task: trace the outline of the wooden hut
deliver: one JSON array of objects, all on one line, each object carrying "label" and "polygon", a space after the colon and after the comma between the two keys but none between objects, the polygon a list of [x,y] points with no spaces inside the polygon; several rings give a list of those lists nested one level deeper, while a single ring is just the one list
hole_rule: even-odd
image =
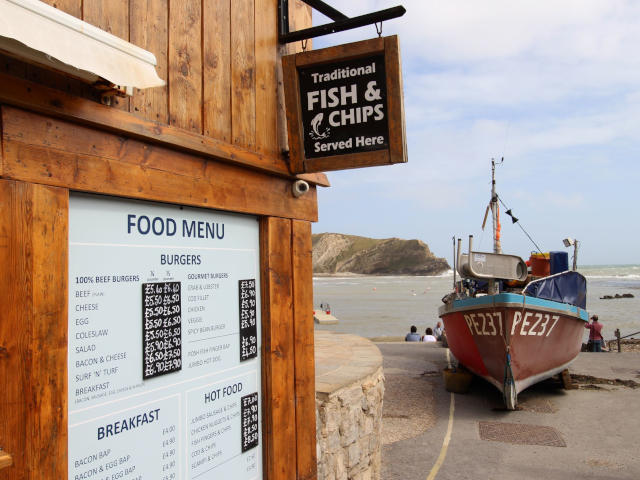
[{"label": "wooden hut", "polygon": [[[310,479],[316,477],[311,247],[311,223],[317,220],[316,185],[328,185],[324,174],[292,175],[284,152],[287,147],[280,58],[295,49],[278,44],[277,0],[44,0],[46,4],[153,54],[164,86],[142,89],[114,85],[101,77],[97,82],[0,47],[0,479],[138,479],[227,478]],[[290,2],[290,24],[309,27],[312,13],[303,3]],[[295,198],[291,185],[302,177],[311,185],[307,194]],[[213,334],[219,327],[230,340],[223,344]],[[258,318],[258,325],[243,322],[243,316]],[[258,298],[258,304],[243,304],[243,298]],[[145,311],[145,302],[160,308]]]}]

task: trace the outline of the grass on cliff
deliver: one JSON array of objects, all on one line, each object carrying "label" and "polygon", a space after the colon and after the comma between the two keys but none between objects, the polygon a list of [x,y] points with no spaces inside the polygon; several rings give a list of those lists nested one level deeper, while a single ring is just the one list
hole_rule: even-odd
[{"label": "grass on cliff", "polygon": [[[357,253],[372,248],[383,240],[369,238],[351,235],[335,234],[347,238],[350,242],[349,247],[340,252],[338,256],[331,262],[330,270],[334,270],[336,265],[352,257]],[[312,234],[312,246],[315,246],[321,237],[328,234]]]}]

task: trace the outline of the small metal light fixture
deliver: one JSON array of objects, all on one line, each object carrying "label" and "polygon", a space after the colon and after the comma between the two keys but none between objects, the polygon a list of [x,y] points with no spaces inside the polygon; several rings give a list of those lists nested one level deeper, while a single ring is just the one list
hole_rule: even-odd
[{"label": "small metal light fixture", "polygon": [[292,185],[292,193],[294,197],[298,198],[304,195],[308,192],[310,188],[308,183],[306,181],[302,180],[296,180]]},{"label": "small metal light fixture", "polygon": [[564,239],[563,238],[563,242],[564,246],[568,248],[568,247],[572,246],[574,247],[573,262],[573,271],[577,271],[577,260],[578,246],[579,242],[577,239],[573,239],[569,237]]}]

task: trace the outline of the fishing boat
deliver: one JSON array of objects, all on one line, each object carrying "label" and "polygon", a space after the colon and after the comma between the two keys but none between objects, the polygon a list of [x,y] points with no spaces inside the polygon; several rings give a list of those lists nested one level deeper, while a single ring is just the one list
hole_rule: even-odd
[{"label": "fishing boat", "polygon": [[[454,241],[454,291],[445,296],[438,312],[444,323],[449,348],[460,364],[492,384],[502,393],[506,407],[512,411],[516,408],[518,394],[529,386],[562,372],[576,357],[581,349],[585,323],[589,320],[586,308],[586,278],[576,271],[577,240],[575,244],[573,271],[568,269],[568,254],[564,251],[532,254],[528,263],[518,256],[502,254],[500,240],[499,198],[496,192],[495,175],[495,161],[492,160],[492,184],[491,199],[484,218],[483,230],[490,210],[493,224],[493,252],[473,251],[473,236],[469,236],[467,253],[462,253],[461,240]],[[508,209],[507,212],[515,224],[518,220]]]},{"label": "fishing boat", "polygon": [[322,325],[330,325],[339,323],[337,318],[331,314],[331,306],[327,303],[321,303],[319,309],[314,309],[313,314],[315,323]]}]

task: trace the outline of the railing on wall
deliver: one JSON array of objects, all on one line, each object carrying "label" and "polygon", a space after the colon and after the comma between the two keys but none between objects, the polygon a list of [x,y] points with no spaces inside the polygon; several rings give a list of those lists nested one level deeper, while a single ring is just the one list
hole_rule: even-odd
[{"label": "railing on wall", "polygon": [[626,338],[634,336],[640,334],[640,331],[636,332],[623,336],[620,335],[620,330],[616,329],[614,333],[615,333],[616,338],[617,342],[617,347],[619,354],[621,351],[621,344],[620,340]]}]

